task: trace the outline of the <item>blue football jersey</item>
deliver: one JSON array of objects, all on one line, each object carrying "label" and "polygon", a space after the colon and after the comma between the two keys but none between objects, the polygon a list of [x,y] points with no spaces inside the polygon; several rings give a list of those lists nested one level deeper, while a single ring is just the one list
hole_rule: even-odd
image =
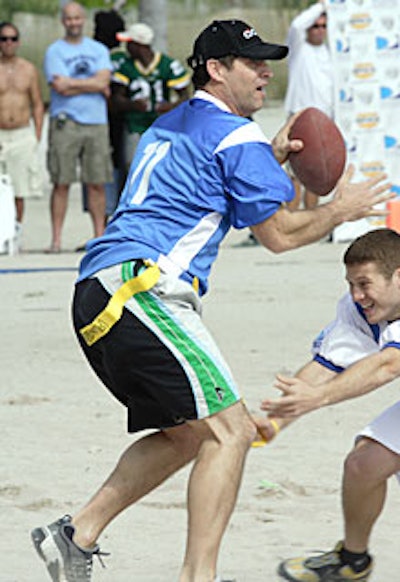
[{"label": "blue football jersey", "polygon": [[198,91],[193,98],[159,118],[143,135],[139,143],[117,210],[102,236],[89,242],[87,253],[81,263],[79,281],[102,269],[132,259],[151,259],[159,264],[160,269],[188,280],[198,277],[201,295],[205,293],[209,274],[220,244],[230,227],[241,229],[261,222],[273,215],[283,203],[291,200],[294,195],[292,183],[273,155],[272,146],[255,122],[231,113],[224,104],[204,91]]}]

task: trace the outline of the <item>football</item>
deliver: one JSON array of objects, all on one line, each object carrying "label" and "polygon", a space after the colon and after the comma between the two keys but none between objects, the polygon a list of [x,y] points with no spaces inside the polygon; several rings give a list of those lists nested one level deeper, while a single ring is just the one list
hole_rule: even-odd
[{"label": "football", "polygon": [[326,196],[332,191],[343,173],[346,161],[346,146],[342,135],[337,125],[324,113],[316,108],[311,107],[302,111],[294,123],[289,134],[289,139],[299,139],[303,141],[304,147],[300,152],[291,152],[288,157],[292,169],[295,175],[304,186],[308,190],[319,196]]}]

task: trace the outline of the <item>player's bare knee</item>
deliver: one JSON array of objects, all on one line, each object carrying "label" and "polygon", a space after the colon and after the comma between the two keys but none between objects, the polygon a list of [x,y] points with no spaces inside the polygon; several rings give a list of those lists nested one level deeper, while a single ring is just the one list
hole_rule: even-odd
[{"label": "player's bare knee", "polygon": [[243,418],[243,423],[235,428],[235,435],[238,445],[242,445],[246,450],[250,448],[251,445],[255,439],[257,435],[257,431],[255,426],[252,420],[246,415],[244,419]]},{"label": "player's bare knee", "polygon": [[344,474],[346,479],[354,480],[358,481],[363,478],[363,469],[364,463],[360,457],[357,450],[355,448],[346,458],[344,464]]},{"label": "player's bare knee", "polygon": [[248,448],[251,444],[256,436],[256,427],[254,423],[241,402],[236,404],[215,416],[215,422],[210,425],[215,439],[222,444],[226,444],[230,446]]},{"label": "player's bare knee", "polygon": [[182,424],[182,425],[172,428],[163,431],[164,436],[169,440],[171,444],[183,458],[186,463],[189,462],[195,458],[199,450],[202,441],[199,436],[192,429],[190,425],[186,424]]},{"label": "player's bare knee", "polygon": [[345,460],[344,466],[345,476],[353,481],[362,482],[367,481],[371,483],[375,480],[374,475],[376,471],[376,457],[373,444],[372,447],[367,441],[363,447],[364,443],[360,443],[350,452]]}]

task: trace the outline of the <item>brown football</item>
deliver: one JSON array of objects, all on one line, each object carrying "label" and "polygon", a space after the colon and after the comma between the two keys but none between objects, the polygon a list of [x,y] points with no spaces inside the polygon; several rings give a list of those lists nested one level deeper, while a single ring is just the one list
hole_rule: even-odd
[{"label": "brown football", "polygon": [[289,159],[293,172],[306,189],[320,196],[326,196],[333,190],[343,173],[346,161],[346,146],[342,135],[338,127],[325,113],[314,107],[310,107],[302,111],[294,123],[289,134],[289,139],[299,139],[303,141],[304,147],[301,151],[289,153]]}]

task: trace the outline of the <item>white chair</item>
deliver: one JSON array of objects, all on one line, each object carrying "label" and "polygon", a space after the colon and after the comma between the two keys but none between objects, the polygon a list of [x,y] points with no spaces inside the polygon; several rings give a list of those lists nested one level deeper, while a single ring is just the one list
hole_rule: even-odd
[{"label": "white chair", "polygon": [[10,177],[6,173],[2,173],[1,169],[3,165],[0,160],[0,253],[15,254],[18,250],[15,239],[16,219],[16,211],[15,206],[14,193]]}]

